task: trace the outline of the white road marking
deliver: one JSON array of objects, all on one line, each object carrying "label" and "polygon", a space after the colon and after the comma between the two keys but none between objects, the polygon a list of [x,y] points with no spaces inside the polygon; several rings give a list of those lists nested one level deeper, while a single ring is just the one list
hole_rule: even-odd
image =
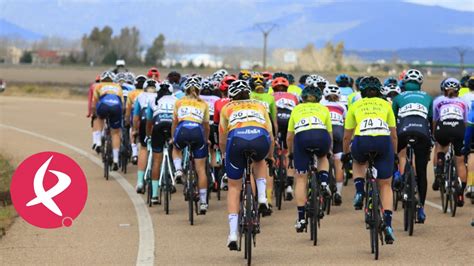
[{"label": "white road marking", "polygon": [[[136,212],[138,222],[139,236],[139,244],[136,265],[154,265],[154,252],[155,248],[153,224],[148,210],[143,200],[136,192],[130,183],[120,174],[116,172],[110,172],[110,174],[121,186],[125,191],[133,204]],[[103,165],[101,160],[93,155],[79,148],[66,143],[37,133],[12,126],[0,123],[0,127],[16,131],[49,141],[70,149],[87,158],[95,164],[100,167]]]}]

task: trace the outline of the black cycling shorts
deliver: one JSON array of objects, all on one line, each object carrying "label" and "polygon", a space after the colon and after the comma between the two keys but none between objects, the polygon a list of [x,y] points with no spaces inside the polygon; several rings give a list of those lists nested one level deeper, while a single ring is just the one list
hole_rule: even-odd
[{"label": "black cycling shorts", "polygon": [[343,153],[343,138],[344,130],[343,126],[333,125],[332,130],[333,128],[332,136],[333,134],[333,154]]},{"label": "black cycling shorts", "polygon": [[436,127],[434,134],[435,140],[442,146],[448,146],[450,142],[453,144],[455,156],[461,156],[462,154],[463,140],[464,142],[465,126],[464,121],[460,120],[446,120],[444,121],[438,121]]},{"label": "black cycling shorts", "polygon": [[171,122],[160,122],[162,123],[154,124],[151,138],[151,144],[153,152],[158,153],[162,153],[165,142],[171,138],[171,126],[172,126]]},{"label": "black cycling shorts", "polygon": [[[429,143],[431,138],[431,132],[429,126],[429,122],[424,118],[420,116],[407,116],[409,117],[400,118],[399,122],[397,126],[398,144],[398,149],[397,147],[398,152],[399,152],[406,147],[409,138],[415,138],[417,141],[417,143]],[[422,145],[423,147],[426,145]]]}]

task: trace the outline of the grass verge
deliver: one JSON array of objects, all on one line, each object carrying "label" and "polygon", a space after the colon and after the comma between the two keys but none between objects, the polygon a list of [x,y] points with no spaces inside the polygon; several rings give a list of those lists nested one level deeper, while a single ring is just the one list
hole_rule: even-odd
[{"label": "grass verge", "polygon": [[9,191],[11,180],[13,173],[14,169],[10,162],[4,155],[0,154],[0,239],[4,235],[9,226],[13,223],[14,219],[17,215],[17,214],[14,208],[11,204],[10,192]]},{"label": "grass verge", "polygon": [[9,96],[23,96],[32,97],[60,99],[67,99],[80,100],[87,99],[87,89],[70,85],[66,85],[40,84],[8,84],[6,90],[2,93],[0,95]]}]

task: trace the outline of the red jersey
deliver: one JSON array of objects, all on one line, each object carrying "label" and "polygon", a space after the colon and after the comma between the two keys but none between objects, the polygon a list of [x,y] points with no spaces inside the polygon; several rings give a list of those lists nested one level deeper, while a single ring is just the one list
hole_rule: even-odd
[{"label": "red jersey", "polygon": [[230,98],[222,98],[218,100],[214,103],[214,114],[213,118],[214,124],[219,124],[220,120],[220,112],[225,105],[230,102]]}]

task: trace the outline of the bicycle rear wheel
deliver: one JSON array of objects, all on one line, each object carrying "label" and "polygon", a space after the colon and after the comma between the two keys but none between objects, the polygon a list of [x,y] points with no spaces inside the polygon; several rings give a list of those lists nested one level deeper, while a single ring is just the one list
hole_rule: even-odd
[{"label": "bicycle rear wheel", "polygon": [[194,205],[194,187],[191,180],[190,181],[189,176],[186,184],[187,188],[188,207],[188,218],[191,226],[192,225],[194,224],[194,209],[193,211]]},{"label": "bicycle rear wheel", "polygon": [[252,248],[253,226],[254,228],[253,221],[253,197],[251,187],[249,186],[250,187],[246,187],[246,197],[245,201],[246,209],[245,208],[246,216],[246,222],[247,226],[245,234],[245,250],[247,262],[247,265],[251,265]]},{"label": "bicycle rear wheel", "polygon": [[413,235],[415,217],[416,209],[415,188],[415,177],[413,172],[412,169],[410,169],[407,182],[408,187],[407,188],[407,196],[408,196],[406,204],[405,203],[406,210],[404,213],[404,218],[409,236]]},{"label": "bicycle rear wheel", "polygon": [[312,196],[311,200],[313,204],[313,210],[311,222],[312,231],[311,229],[312,235],[313,245],[316,246],[317,244],[318,227],[319,223],[319,218],[321,209],[320,202],[320,192],[319,185],[316,179],[316,176],[314,176],[311,181],[311,184]]},{"label": "bicycle rear wheel", "polygon": [[274,184],[274,191],[276,203],[276,208],[277,206],[278,210],[281,210],[282,200],[282,191],[283,183],[282,185],[283,175],[283,171],[282,167],[279,167],[277,174],[274,178],[275,178]]},{"label": "bicycle rear wheel", "polygon": [[163,178],[162,183],[163,193],[160,194],[164,194],[164,210],[166,215],[170,214],[169,213],[169,207],[171,195],[171,182],[169,174],[169,170],[167,166],[165,165],[164,169],[165,169],[164,173],[162,177]]},{"label": "bicycle rear wheel", "polygon": [[370,228],[372,246],[372,250],[374,255],[374,259],[378,261],[379,255],[379,241],[378,243],[379,230],[381,226],[381,218],[379,208],[379,199],[377,189],[371,185],[372,196],[372,200],[371,215],[373,218],[373,223]]}]

